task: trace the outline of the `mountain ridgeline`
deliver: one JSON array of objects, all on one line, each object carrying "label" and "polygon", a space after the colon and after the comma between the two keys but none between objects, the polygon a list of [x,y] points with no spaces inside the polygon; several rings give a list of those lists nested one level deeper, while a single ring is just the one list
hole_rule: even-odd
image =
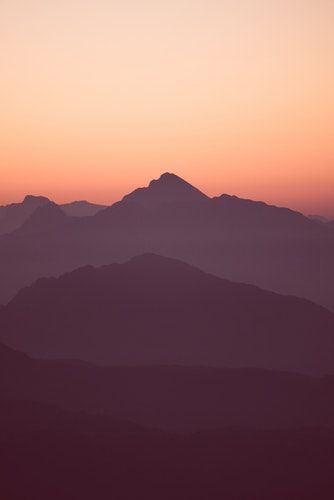
[{"label": "mountain ridgeline", "polygon": [[146,253],[122,264],[114,264],[100,268],[84,267],[56,278],[43,279],[20,291],[14,299],[0,311],[0,339],[8,345],[37,357],[50,358],[75,358],[105,364],[165,364],[227,366],[234,367],[251,366],[308,373],[333,373],[334,333],[334,314],[323,308],[306,300],[265,291],[254,286],[230,282],[204,272],[177,260]]},{"label": "mountain ridgeline", "polygon": [[144,188],[140,187],[109,208],[78,201],[61,207],[46,198],[29,196],[22,203],[0,208],[0,274],[0,435],[1,499],[68,500],[114,499],[251,500],[332,500],[334,487],[334,232],[329,221],[225,194],[212,199],[176,175],[167,172]]},{"label": "mountain ridgeline", "polygon": [[221,277],[236,281],[251,283],[276,292],[304,297],[334,310],[334,232],[329,224],[321,224],[294,211],[227,195],[211,198],[174,174],[165,173],[158,179],[151,182],[148,187],[137,189],[110,207],[103,208],[92,216],[73,217],[74,212],[56,223],[47,206],[42,206],[38,209],[40,222],[36,219],[13,232],[0,236],[0,302],[6,303],[23,287],[44,276],[55,276],[88,264],[99,266],[124,261],[136,255],[149,252],[164,255],[182,260]]},{"label": "mountain ridgeline", "polygon": [[[0,206],[0,234],[11,233],[23,225],[34,213],[37,210],[54,203],[51,200],[43,196],[39,196],[27,195],[21,203],[15,203],[8,205]],[[63,213],[69,216],[75,216],[80,217],[96,215],[96,213],[106,207],[102,205],[93,204],[84,200],[59,205]]]}]

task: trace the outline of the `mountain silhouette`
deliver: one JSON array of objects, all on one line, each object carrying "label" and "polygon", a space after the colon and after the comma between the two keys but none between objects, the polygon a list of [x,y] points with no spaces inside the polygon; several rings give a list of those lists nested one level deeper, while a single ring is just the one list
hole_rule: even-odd
[{"label": "mountain silhouette", "polygon": [[233,367],[250,366],[297,371],[307,373],[332,373],[334,368],[333,360],[334,336],[334,315],[327,310],[303,299],[271,293],[253,286],[230,282],[205,273],[182,262],[148,253],[121,264],[115,264],[100,268],[88,266],[62,276],[58,279],[53,278],[40,280],[30,287],[23,289],[0,313],[0,339],[12,347],[38,357],[74,358],[106,364],[167,364],[229,366]]},{"label": "mountain silhouette", "polygon": [[37,208],[27,219],[17,231],[23,233],[47,231],[55,228],[61,226],[61,227],[69,221],[69,217],[65,215],[65,214],[59,206],[52,202],[49,203]]},{"label": "mountain silhouette", "polygon": [[223,498],[238,500],[311,500],[315,499],[332,500],[334,488],[334,435],[331,429],[258,430],[250,429],[225,429],[181,435],[140,428],[132,424],[97,415],[69,412],[37,403],[31,404],[25,401],[15,402],[0,403],[0,464],[2,472],[1,495],[6,500],[29,498],[36,500],[90,500],[94,498],[101,500],[144,498],[148,500],[186,500],[219,500]]},{"label": "mountain silhouette", "polygon": [[[147,208],[153,208],[159,205],[163,204],[195,202],[199,200],[204,200],[209,198],[206,195],[178,176],[172,173],[167,172],[162,174],[159,179],[151,181],[148,187],[138,188],[123,198],[120,203],[123,204],[132,203],[139,204]],[[104,211],[104,215],[109,212],[109,207]]]},{"label": "mountain silhouette", "polygon": [[[149,394],[152,383],[162,383],[161,391],[167,387],[181,382],[194,393],[189,396],[193,402],[197,393],[203,399],[205,387],[209,389],[209,397],[203,400],[204,410],[214,387],[222,397],[217,399],[219,413],[222,409],[222,398],[226,401],[225,416],[229,416],[228,402],[233,402],[233,396],[228,394],[228,388],[238,391],[241,376],[246,406],[250,414],[250,424],[230,427],[223,427],[228,418],[221,421],[220,427],[197,432],[173,433],[149,428],[103,413],[105,407],[101,406],[101,389],[93,379],[106,376],[102,392],[109,395],[110,406],[125,414],[129,393],[122,399],[122,391],[115,393],[115,385],[126,387],[127,378],[131,389],[139,388],[143,377],[138,367],[130,378],[119,368],[110,369],[33,360],[0,346],[2,376],[0,380],[0,464],[2,473],[1,496],[7,500],[30,498],[37,500],[80,500],[120,498],[127,500],[138,498],[169,500],[170,498],[199,500],[229,498],[240,500],[270,499],[277,500],[301,500],[317,498],[331,500],[334,489],[334,437],[332,427],[295,427],[301,423],[297,417],[294,426],[289,428],[262,429],[263,421],[259,420],[259,426],[253,427],[252,414],[262,412],[254,406],[258,400],[246,402],[247,378],[240,372],[232,372],[233,383],[229,383],[222,372],[188,368],[170,384],[169,377],[177,368],[165,368],[149,367],[144,385]],[[306,410],[306,421],[318,408],[309,407],[305,397],[314,394],[316,404],[325,393],[328,409],[332,415],[332,380],[312,379],[285,374],[271,374],[274,393],[287,376],[286,387],[289,397],[296,391],[296,398]],[[139,406],[145,421],[149,422],[156,408],[168,419],[168,400],[172,406],[177,402],[182,390],[177,393],[174,403],[172,391],[162,409],[151,399],[146,414],[142,392],[132,392],[130,397],[133,407]],[[89,406],[96,405],[94,413],[57,406],[42,399],[65,399],[72,391],[74,408],[82,398]],[[259,371],[258,394],[263,390],[270,397],[269,387],[264,382]],[[274,413],[277,407],[263,406],[262,415],[265,420]],[[303,387],[304,379],[304,387],[314,388],[299,395],[296,390]],[[242,412],[237,396],[233,411]],[[12,390],[22,383],[25,390],[21,393]],[[293,411],[288,418],[288,427],[293,423]],[[203,415],[198,401],[199,421]],[[139,383],[133,380],[139,374]],[[292,402],[293,410],[299,407]],[[282,409],[279,405],[277,410],[279,415]],[[107,382],[111,385],[108,393]],[[100,369],[102,376],[96,375]]]},{"label": "mountain silhouette", "polygon": [[60,205],[62,210],[67,214],[65,215],[82,217],[87,216],[92,216],[96,214],[107,206],[103,205],[95,204],[89,202],[85,200],[79,200],[81,201],[76,201]]},{"label": "mountain silhouette", "polygon": [[268,429],[326,426],[334,426],[334,377],[312,377],[292,373],[243,368],[239,369],[169,366],[99,366],[70,360],[64,361],[36,360],[0,344],[0,401],[25,401],[36,402],[69,411],[103,414],[122,421],[130,421],[146,427],[186,432],[225,427],[240,427]]},{"label": "mountain silhouette", "polygon": [[0,206],[0,234],[7,233],[13,231],[22,225],[23,222],[38,208],[46,205],[51,202],[49,199],[43,196],[26,195],[22,203],[15,203],[5,206]]},{"label": "mountain silhouette", "polygon": [[90,217],[80,217],[63,225],[51,226],[37,238],[29,233],[21,234],[12,233],[0,237],[0,303],[8,302],[20,288],[43,276],[58,275],[87,264],[98,266],[116,262],[122,262],[138,254],[149,252],[180,259],[206,271],[231,280],[249,283],[281,293],[304,297],[334,310],[334,234],[329,225],[318,223],[294,211],[228,195],[210,198],[175,175],[166,173],[147,187],[136,190],[122,200]]}]

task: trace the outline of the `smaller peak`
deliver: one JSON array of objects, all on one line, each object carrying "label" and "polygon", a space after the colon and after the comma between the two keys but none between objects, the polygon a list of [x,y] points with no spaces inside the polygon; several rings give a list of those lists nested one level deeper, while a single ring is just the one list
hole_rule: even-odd
[{"label": "smaller peak", "polygon": [[24,197],[23,203],[27,203],[44,202],[50,202],[50,200],[46,197],[38,195],[39,196],[28,194]]}]

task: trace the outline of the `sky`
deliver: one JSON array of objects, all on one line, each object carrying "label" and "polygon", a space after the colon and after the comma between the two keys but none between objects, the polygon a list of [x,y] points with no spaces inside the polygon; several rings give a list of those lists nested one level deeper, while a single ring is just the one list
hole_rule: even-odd
[{"label": "sky", "polygon": [[175,172],[210,195],[227,193],[286,206],[308,213],[320,213],[334,218],[334,0],[0,0],[0,204],[21,200],[26,193],[46,195],[58,202],[82,199],[111,204],[136,187],[145,185],[165,171]]}]

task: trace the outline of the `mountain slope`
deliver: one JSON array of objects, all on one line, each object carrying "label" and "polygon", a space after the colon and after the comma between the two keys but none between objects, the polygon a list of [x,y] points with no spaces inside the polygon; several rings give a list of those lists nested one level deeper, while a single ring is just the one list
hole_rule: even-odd
[{"label": "mountain slope", "polygon": [[333,372],[334,332],[334,315],[321,307],[304,300],[271,293],[252,286],[233,283],[205,273],[179,261],[149,254],[137,257],[123,264],[116,264],[96,269],[89,266],[64,275],[58,279],[44,279],[21,291],[0,313],[0,333],[2,341],[15,348],[36,356],[74,358],[109,364],[165,364],[229,366],[254,366],[266,368],[320,373]]}]

